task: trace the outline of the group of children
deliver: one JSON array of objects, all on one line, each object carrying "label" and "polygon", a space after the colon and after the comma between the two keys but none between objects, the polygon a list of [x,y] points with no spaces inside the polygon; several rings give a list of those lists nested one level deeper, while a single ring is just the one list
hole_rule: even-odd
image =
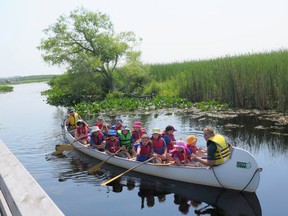
[{"label": "group of children", "polygon": [[177,131],[172,125],[168,125],[163,132],[160,128],[153,128],[150,137],[145,128],[142,127],[142,123],[140,121],[136,121],[133,125],[131,130],[128,125],[123,124],[122,118],[115,118],[116,122],[112,127],[99,116],[97,123],[91,128],[81,118],[76,122],[75,131],[75,141],[78,141],[85,145],[90,145],[90,148],[96,149],[100,151],[104,151],[108,154],[111,154],[130,159],[136,157],[136,161],[145,161],[152,157],[154,158],[154,162],[161,163],[175,163],[175,165],[184,165],[193,161],[192,155],[198,155],[200,152],[205,154],[205,150],[200,147],[199,149],[196,147],[197,137],[193,135],[188,136],[185,143],[183,140],[176,140],[174,136],[174,132]]}]

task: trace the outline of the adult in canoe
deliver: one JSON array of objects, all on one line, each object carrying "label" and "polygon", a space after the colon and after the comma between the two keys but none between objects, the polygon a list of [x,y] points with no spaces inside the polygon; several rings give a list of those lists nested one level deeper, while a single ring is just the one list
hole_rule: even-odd
[{"label": "adult in canoe", "polygon": [[73,108],[69,108],[68,111],[67,117],[66,119],[66,123],[65,121],[67,128],[68,126],[68,130],[71,129],[75,129],[76,127],[76,125],[77,121],[82,119],[80,115],[76,112],[75,111]]},{"label": "adult in canoe", "polygon": [[216,166],[222,164],[228,160],[229,160],[230,154],[230,145],[222,135],[218,134],[217,135],[212,127],[206,127],[204,130],[204,137],[207,142],[206,144],[207,146],[207,159],[204,159],[196,155],[192,156],[192,159],[197,162],[197,161],[207,166]]}]

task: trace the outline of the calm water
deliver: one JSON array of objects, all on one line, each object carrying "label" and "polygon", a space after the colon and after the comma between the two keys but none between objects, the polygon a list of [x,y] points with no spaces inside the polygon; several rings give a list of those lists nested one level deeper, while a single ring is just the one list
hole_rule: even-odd
[{"label": "calm water", "polygon": [[[228,120],[220,120],[216,118],[177,113],[165,114],[143,114],[136,116],[122,116],[123,120],[130,125],[136,120],[141,120],[149,132],[154,127],[164,128],[168,124],[173,124],[178,130],[175,134],[176,138],[194,133],[199,136],[198,146],[206,145],[200,131],[207,125],[212,125],[221,133],[228,137],[239,146],[252,152],[262,169],[260,184],[256,193],[237,193],[219,189],[180,183],[146,176],[131,172],[109,186],[101,187],[100,183],[112,175],[116,175],[125,170],[108,165],[95,175],[88,176],[86,172],[88,168],[100,162],[75,151],[66,152],[63,157],[57,157],[50,154],[54,149],[56,144],[65,143],[61,135],[60,124],[65,113],[65,109],[51,106],[46,104],[45,97],[39,93],[49,87],[44,83],[14,85],[14,92],[0,95],[1,118],[0,123],[0,137],[64,213],[66,215],[180,215],[184,214],[191,215],[287,215],[288,212],[285,207],[288,190],[287,186],[288,144],[287,128],[265,121],[259,117],[245,116]],[[104,120],[109,121],[108,116]],[[90,120],[91,125],[95,121]],[[260,125],[265,127],[256,127]]]}]

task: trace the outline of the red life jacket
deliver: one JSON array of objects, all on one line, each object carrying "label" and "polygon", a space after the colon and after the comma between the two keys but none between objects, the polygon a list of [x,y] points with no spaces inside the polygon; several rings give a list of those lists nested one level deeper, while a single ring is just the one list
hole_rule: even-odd
[{"label": "red life jacket", "polygon": [[140,145],[141,151],[140,152],[140,156],[147,156],[148,157],[150,153],[151,149],[151,147],[148,143],[145,147],[142,143],[141,141]]},{"label": "red life jacket", "polygon": [[153,149],[156,153],[160,154],[161,151],[164,151],[164,149],[163,145],[164,141],[162,137],[160,135],[157,140],[155,138],[154,140],[152,136],[151,140],[153,145]]},{"label": "red life jacket", "polygon": [[86,134],[87,132],[87,135],[82,138],[83,139],[88,139],[88,130],[88,126],[85,126],[82,128],[77,127],[77,132],[78,136],[81,136]]},{"label": "red life jacket", "polygon": [[122,126],[117,126],[119,127],[116,127],[113,129],[117,131],[122,129]]},{"label": "red life jacket", "polygon": [[110,152],[113,153],[114,153],[119,150],[118,140],[115,136],[115,139],[113,141],[109,138],[104,139],[106,140],[106,143],[108,143],[109,149]]},{"label": "red life jacket", "polygon": [[101,144],[101,143],[103,140],[103,133],[100,131],[99,131],[97,136],[96,137],[93,133],[92,137],[94,141],[95,144],[97,145]]},{"label": "red life jacket", "polygon": [[102,124],[97,122],[97,123],[94,124],[94,126],[98,126],[101,131],[103,126]]},{"label": "red life jacket", "polygon": [[140,139],[143,134],[146,134],[146,129],[144,128],[143,127],[140,131],[140,132],[133,130],[132,133],[133,137],[135,140],[136,141]]},{"label": "red life jacket", "polygon": [[[163,132],[162,135],[167,135],[171,140],[172,141],[176,141],[174,135],[172,134],[168,134],[167,132]],[[174,147],[172,143],[170,142],[168,145],[166,142],[168,151],[174,150],[173,149]]]},{"label": "red life jacket", "polygon": [[[186,148],[189,149],[190,152],[189,152],[191,155],[193,153],[196,154],[197,151],[197,147],[195,146],[188,145],[186,144]],[[187,151],[187,154],[188,154],[188,151]],[[190,153],[191,152],[191,153]]]},{"label": "red life jacket", "polygon": [[[179,159],[181,164],[185,164],[186,158],[186,156],[185,151],[180,151],[182,152],[176,151],[175,150],[174,155],[177,155]],[[174,157],[175,159],[175,156]]]}]

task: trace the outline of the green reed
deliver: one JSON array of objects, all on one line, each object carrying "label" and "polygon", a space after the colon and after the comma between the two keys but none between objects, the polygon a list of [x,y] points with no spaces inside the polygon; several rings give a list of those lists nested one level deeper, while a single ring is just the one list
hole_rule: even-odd
[{"label": "green reed", "polygon": [[230,104],[231,107],[240,108],[275,109],[284,112],[288,110],[288,97],[286,96],[288,91],[288,50],[281,50],[271,52],[255,54],[248,54],[240,56],[227,57],[208,60],[167,64],[151,65],[151,73],[154,78],[165,83],[169,80],[170,90],[172,87],[171,95],[177,95],[181,97],[186,98],[193,102],[207,101],[211,101],[215,100],[224,103]]}]

